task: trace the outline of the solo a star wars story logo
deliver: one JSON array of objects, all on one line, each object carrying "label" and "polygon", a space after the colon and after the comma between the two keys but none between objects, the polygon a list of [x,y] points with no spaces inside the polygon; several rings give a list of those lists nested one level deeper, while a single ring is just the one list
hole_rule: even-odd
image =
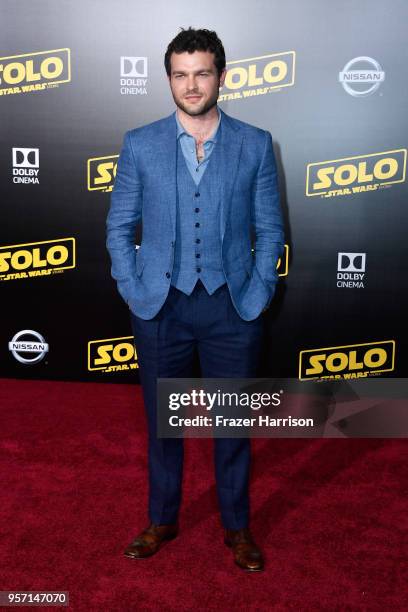
[{"label": "solo a star wars story logo", "polygon": [[397,149],[383,152],[318,162],[308,164],[306,178],[306,195],[310,197],[317,196],[328,198],[339,196],[353,195],[359,193],[378,190],[380,187],[405,181],[407,149]]},{"label": "solo a star wars story logo", "polygon": [[289,51],[227,62],[226,65],[227,71],[225,79],[218,102],[237,100],[255,96],[264,95],[284,87],[293,86],[295,77],[295,51]]},{"label": "solo a star wars story logo", "polygon": [[3,246],[0,246],[0,281],[7,281],[47,276],[70,269],[75,268],[76,264],[75,237],[44,241]]},{"label": "solo a star wars story logo", "polygon": [[100,191],[109,192],[113,189],[119,155],[112,155],[108,156],[98,157],[87,159],[87,187],[89,191]]},{"label": "solo a star wars story logo", "polygon": [[386,340],[375,342],[304,350],[299,353],[299,380],[352,379],[366,377],[394,370],[395,352],[395,340]]},{"label": "solo a star wars story logo", "polygon": [[51,88],[58,87],[60,84],[70,82],[71,78],[70,48],[63,48],[52,50],[1,57],[0,60],[0,95],[6,95],[21,94],[42,91]]},{"label": "solo a star wars story logo", "polygon": [[112,338],[88,341],[88,371],[100,371],[105,373],[109,373],[121,371],[128,371],[138,368],[137,357],[133,336],[126,336],[128,337]]}]

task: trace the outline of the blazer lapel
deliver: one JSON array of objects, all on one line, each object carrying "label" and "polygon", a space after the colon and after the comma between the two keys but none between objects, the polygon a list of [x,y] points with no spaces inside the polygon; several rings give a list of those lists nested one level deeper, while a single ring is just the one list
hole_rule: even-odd
[{"label": "blazer lapel", "polygon": [[221,129],[221,137],[217,139],[216,148],[219,147],[217,165],[217,179],[219,182],[221,195],[220,218],[220,222],[221,240],[223,240],[232,199],[232,194],[239,165],[243,140],[243,134],[238,125],[221,109],[222,116],[220,125]]},{"label": "blazer lapel", "polygon": [[169,211],[173,235],[174,240],[176,235],[176,213],[177,191],[177,126],[174,112],[164,120],[160,127],[160,134],[155,138],[156,154],[156,166],[155,170],[158,174],[158,179],[161,186],[161,200]]}]

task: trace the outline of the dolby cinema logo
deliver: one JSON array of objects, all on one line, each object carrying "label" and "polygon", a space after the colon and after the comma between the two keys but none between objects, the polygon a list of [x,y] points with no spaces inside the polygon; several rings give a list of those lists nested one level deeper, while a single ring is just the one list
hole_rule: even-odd
[{"label": "dolby cinema logo", "polygon": [[13,168],[12,172],[13,176],[13,183],[20,184],[22,183],[27,184],[39,184],[39,149],[37,148],[14,147],[12,150],[12,162]]},{"label": "dolby cinema logo", "polygon": [[360,56],[350,60],[339,73],[338,79],[345,91],[351,96],[359,98],[369,96],[379,89],[380,85],[385,79],[385,73],[378,61],[370,57],[364,56]]},{"label": "dolby cinema logo", "polygon": [[364,281],[366,266],[366,253],[338,252],[337,279],[337,287],[340,288],[358,288],[356,289],[364,288]]},{"label": "dolby cinema logo", "polygon": [[122,56],[120,59],[120,91],[121,95],[147,95],[147,78],[148,74],[147,63],[147,57]]},{"label": "dolby cinema logo", "polygon": [[33,365],[38,363],[43,360],[49,350],[49,346],[41,334],[33,330],[23,330],[16,333],[12,339],[8,344],[9,349],[14,358],[21,363],[25,365]]}]

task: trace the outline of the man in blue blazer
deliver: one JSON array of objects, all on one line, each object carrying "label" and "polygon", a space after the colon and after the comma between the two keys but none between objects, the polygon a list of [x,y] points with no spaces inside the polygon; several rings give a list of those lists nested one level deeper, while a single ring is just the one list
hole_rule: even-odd
[{"label": "man in blue blazer", "polygon": [[[275,161],[270,133],[229,116],[216,105],[226,74],[225,49],[214,31],[189,29],[181,31],[169,45],[165,55],[165,66],[176,109],[170,116],[126,132],[119,160],[107,223],[107,244],[119,293],[129,307],[149,428],[149,525],[124,551],[131,558],[145,558],[157,552],[165,542],[177,536],[183,461],[183,439],[157,438],[156,405],[156,378],[187,378],[193,375],[194,356],[198,353],[202,375],[206,378],[256,377],[263,332],[263,314],[273,298],[278,278],[276,267],[283,250],[284,238]],[[225,544],[232,548],[235,562],[242,569],[256,572],[263,569],[264,559],[249,530],[249,485],[250,439],[216,438],[214,442],[215,473]],[[140,249],[135,248],[135,227],[140,221],[144,227]],[[251,226],[256,238],[253,256],[251,241]]]}]

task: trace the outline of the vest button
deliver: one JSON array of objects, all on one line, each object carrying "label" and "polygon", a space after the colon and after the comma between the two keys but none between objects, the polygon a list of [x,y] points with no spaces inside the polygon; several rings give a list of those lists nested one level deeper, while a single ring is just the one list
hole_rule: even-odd
[{"label": "vest button", "polygon": [[200,193],[198,192],[197,191],[194,195],[196,196],[194,197],[200,197]]},{"label": "vest button", "polygon": [[199,273],[201,272],[201,268],[199,267],[195,269],[197,270],[196,271]]},{"label": "vest button", "polygon": [[196,222],[195,225],[195,227],[200,227],[200,223],[198,222]]},{"label": "vest button", "polygon": [[198,245],[201,241],[198,237],[195,241]]},{"label": "vest button", "polygon": [[194,256],[197,258],[200,258],[201,254],[200,256],[200,253],[198,253]]},{"label": "vest button", "polygon": [[200,208],[196,207],[195,210],[195,211],[197,214],[200,210]]},{"label": "vest button", "polygon": [[169,278],[171,277],[169,276],[171,276],[169,272],[166,272],[166,277]]}]

